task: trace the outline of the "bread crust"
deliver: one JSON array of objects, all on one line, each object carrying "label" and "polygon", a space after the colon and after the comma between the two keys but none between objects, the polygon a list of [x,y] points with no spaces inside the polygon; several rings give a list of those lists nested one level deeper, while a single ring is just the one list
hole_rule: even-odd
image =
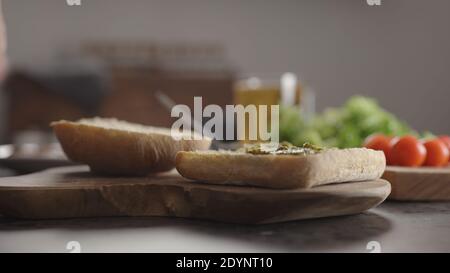
[{"label": "bread crust", "polygon": [[176,168],[181,175],[187,178],[206,183],[234,185],[241,185],[280,189],[307,188],[326,184],[359,181],[374,180],[380,178],[384,171],[386,163],[383,152],[362,148],[353,148],[351,149],[329,149],[313,155],[258,155],[230,152],[179,152],[176,157]]},{"label": "bread crust", "polygon": [[[64,120],[52,123],[51,126],[68,158],[76,162],[87,164],[93,172],[112,175],[134,175],[143,176],[152,173],[163,172],[173,169],[175,165],[175,157],[177,152],[184,151],[207,150],[211,144],[211,139],[195,140],[176,140],[171,137],[169,129],[158,128],[154,127],[141,127],[150,131],[155,128],[155,132],[139,132],[123,129],[103,127],[94,124],[98,121],[105,124],[109,122],[109,119],[97,119],[93,120],[84,120],[84,122],[72,122]],[[117,124],[123,124],[129,126],[141,126],[135,124],[113,120]]]}]

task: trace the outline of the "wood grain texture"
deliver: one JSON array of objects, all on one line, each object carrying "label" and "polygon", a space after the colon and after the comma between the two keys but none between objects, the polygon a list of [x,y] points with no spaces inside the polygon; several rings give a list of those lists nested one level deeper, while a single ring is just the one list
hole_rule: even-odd
[{"label": "wood grain texture", "polygon": [[0,214],[12,217],[31,219],[45,219],[114,216],[169,216],[212,220],[235,223],[258,224],[279,222],[311,218],[355,214],[365,211],[381,203],[391,193],[388,181],[380,180],[329,185],[308,189],[280,190],[246,187],[201,184],[188,181],[176,173],[168,173],[144,178],[122,177],[100,177],[92,175],[86,167],[63,167],[29,175],[0,179]]},{"label": "wood grain texture", "polygon": [[450,201],[450,168],[440,168],[424,167],[416,168],[404,167],[388,166],[383,174],[383,178],[387,180],[391,183],[392,191],[389,197],[390,200],[409,201]]}]

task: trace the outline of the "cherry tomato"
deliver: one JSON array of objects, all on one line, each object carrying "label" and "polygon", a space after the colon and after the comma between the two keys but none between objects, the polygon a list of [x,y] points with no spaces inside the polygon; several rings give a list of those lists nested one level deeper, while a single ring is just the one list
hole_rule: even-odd
[{"label": "cherry tomato", "polygon": [[[450,136],[446,135],[444,135],[442,136],[437,137],[442,141],[443,141],[445,145],[446,145],[450,152]],[[449,160],[450,162],[450,157]]]},{"label": "cherry tomato", "polygon": [[387,136],[380,134],[375,134],[370,136],[366,139],[364,143],[364,147],[375,150],[382,151],[384,152],[386,158],[386,162],[389,166],[392,162],[391,153],[392,146],[396,143],[397,138]]},{"label": "cherry tomato", "polygon": [[434,139],[425,142],[424,145],[426,149],[427,153],[426,158],[424,165],[427,166],[432,166],[437,167],[446,165],[448,163],[450,154],[449,150],[444,142],[439,139]]},{"label": "cherry tomato", "polygon": [[391,150],[391,159],[393,165],[403,166],[416,167],[421,166],[425,162],[426,156],[426,149],[424,145],[420,142],[413,136],[408,135],[400,138],[396,142],[393,146]]}]

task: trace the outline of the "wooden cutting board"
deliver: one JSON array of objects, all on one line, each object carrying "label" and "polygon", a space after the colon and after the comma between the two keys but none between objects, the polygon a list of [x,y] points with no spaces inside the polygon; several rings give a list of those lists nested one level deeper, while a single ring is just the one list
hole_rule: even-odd
[{"label": "wooden cutting board", "polygon": [[122,177],[99,177],[91,174],[86,166],[57,168],[34,174],[0,179],[0,214],[12,217],[36,219],[117,216],[166,216],[205,219],[227,222],[256,224],[280,222],[302,219],[353,214],[365,211],[381,203],[390,194],[390,184],[385,180],[328,185],[310,189],[286,190],[279,190],[248,187],[199,184],[186,180],[176,173],[172,173],[144,178]]},{"label": "wooden cutting board", "polygon": [[383,178],[389,181],[392,187],[392,191],[389,197],[390,200],[409,201],[450,201],[450,168],[441,168],[423,167],[417,168],[388,166],[384,174]]}]

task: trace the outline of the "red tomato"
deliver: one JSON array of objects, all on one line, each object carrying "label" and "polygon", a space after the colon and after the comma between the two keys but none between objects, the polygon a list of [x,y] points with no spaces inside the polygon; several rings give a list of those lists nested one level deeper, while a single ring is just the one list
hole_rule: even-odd
[{"label": "red tomato", "polygon": [[[450,136],[446,135],[444,135],[442,136],[437,137],[442,141],[443,141],[445,145],[446,145],[450,152]],[[449,160],[450,162],[450,157]]]},{"label": "red tomato", "polygon": [[444,142],[439,139],[434,139],[425,142],[424,145],[426,149],[427,153],[426,158],[424,165],[427,166],[432,166],[437,167],[446,165],[448,163],[450,154],[449,150]]},{"label": "red tomato", "polygon": [[386,158],[386,162],[389,166],[392,162],[391,155],[391,150],[393,145],[396,141],[396,138],[387,136],[380,134],[375,134],[366,138],[365,142],[364,143],[364,147],[375,150],[382,151],[384,152]]},{"label": "red tomato", "polygon": [[425,162],[426,156],[426,149],[424,145],[420,142],[413,136],[408,135],[400,138],[393,146],[391,150],[391,156],[392,164],[402,166],[416,167],[420,166]]}]

